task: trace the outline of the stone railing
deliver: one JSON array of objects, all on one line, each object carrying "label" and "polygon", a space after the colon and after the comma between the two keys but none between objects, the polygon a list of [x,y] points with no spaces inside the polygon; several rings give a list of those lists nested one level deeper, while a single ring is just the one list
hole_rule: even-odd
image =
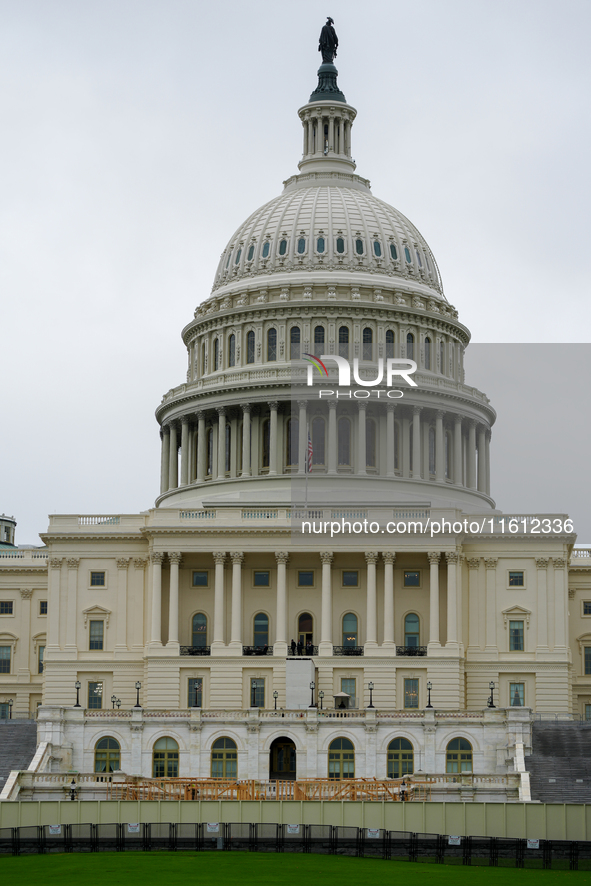
[{"label": "stone railing", "polygon": [[48,553],[47,550],[23,550],[17,549],[0,550],[0,560],[16,560],[23,561],[23,565],[29,562],[36,562],[36,565],[43,566],[48,557]]}]

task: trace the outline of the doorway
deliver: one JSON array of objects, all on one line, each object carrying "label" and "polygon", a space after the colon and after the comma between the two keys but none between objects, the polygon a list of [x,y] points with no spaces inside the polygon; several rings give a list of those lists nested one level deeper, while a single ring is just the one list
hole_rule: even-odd
[{"label": "doorway", "polygon": [[311,614],[307,613],[303,613],[299,616],[298,623],[298,642],[302,644],[304,649],[310,644],[313,644],[313,619]]},{"label": "doorway", "polygon": [[296,748],[294,742],[290,739],[286,737],[279,737],[273,741],[270,751],[270,767],[269,778],[273,780],[295,780],[296,776]]}]

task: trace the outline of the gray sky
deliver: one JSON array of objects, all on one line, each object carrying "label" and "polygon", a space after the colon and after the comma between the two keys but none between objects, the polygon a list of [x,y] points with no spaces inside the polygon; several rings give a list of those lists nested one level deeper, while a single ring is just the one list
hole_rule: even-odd
[{"label": "gray sky", "polygon": [[[50,513],[129,513],[152,506],[158,488],[159,440],[153,412],[163,393],[185,379],[186,359],[179,332],[209,292],[218,257],[235,229],[254,209],[280,192],[282,181],[296,171],[301,152],[301,127],[296,113],[316,84],[318,33],[327,13],[334,17],[341,46],[337,62],[340,86],[359,113],[353,132],[353,155],[376,195],[398,207],[420,228],[438,259],[447,295],[478,342],[588,342],[591,317],[588,280],[590,119],[588,114],[591,4],[577,0],[420,0],[363,4],[341,0],[330,9],[306,0],[295,3],[103,0],[99,3],[53,0],[0,0],[0,108],[3,122],[0,149],[0,355],[2,371],[0,510],[17,516],[19,543],[36,543]],[[531,461],[522,478],[522,511],[539,508],[540,475]],[[499,432],[493,440],[492,460],[508,458]],[[573,405],[579,411],[589,398],[584,385]],[[503,392],[495,382],[494,405],[501,414]],[[591,521],[578,540],[591,542]],[[568,433],[560,458],[568,460]],[[491,385],[477,381],[492,397]]]}]

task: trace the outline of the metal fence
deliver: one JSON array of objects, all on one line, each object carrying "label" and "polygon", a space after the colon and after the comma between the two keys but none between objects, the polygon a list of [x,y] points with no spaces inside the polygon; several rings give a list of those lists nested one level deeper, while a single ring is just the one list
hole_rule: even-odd
[{"label": "metal fence", "polygon": [[491,837],[466,837],[393,831],[378,829],[324,825],[248,823],[221,823],[159,823],[65,824],[0,829],[0,854],[60,853],[114,851],[212,851],[299,852],[378,858],[411,862],[566,870],[591,870],[591,842],[573,841],[515,839]]}]

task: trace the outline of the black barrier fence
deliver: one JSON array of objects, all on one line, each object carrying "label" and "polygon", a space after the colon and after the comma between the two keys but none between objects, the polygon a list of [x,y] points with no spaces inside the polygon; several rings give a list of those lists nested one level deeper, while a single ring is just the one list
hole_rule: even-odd
[{"label": "black barrier fence", "polygon": [[409,862],[572,870],[591,870],[591,841],[533,840],[471,836],[467,837],[392,831],[381,829],[319,825],[231,823],[113,823],[109,824],[71,824],[36,826],[0,829],[0,854],[13,854],[119,851],[209,851],[298,852],[381,858]]}]

